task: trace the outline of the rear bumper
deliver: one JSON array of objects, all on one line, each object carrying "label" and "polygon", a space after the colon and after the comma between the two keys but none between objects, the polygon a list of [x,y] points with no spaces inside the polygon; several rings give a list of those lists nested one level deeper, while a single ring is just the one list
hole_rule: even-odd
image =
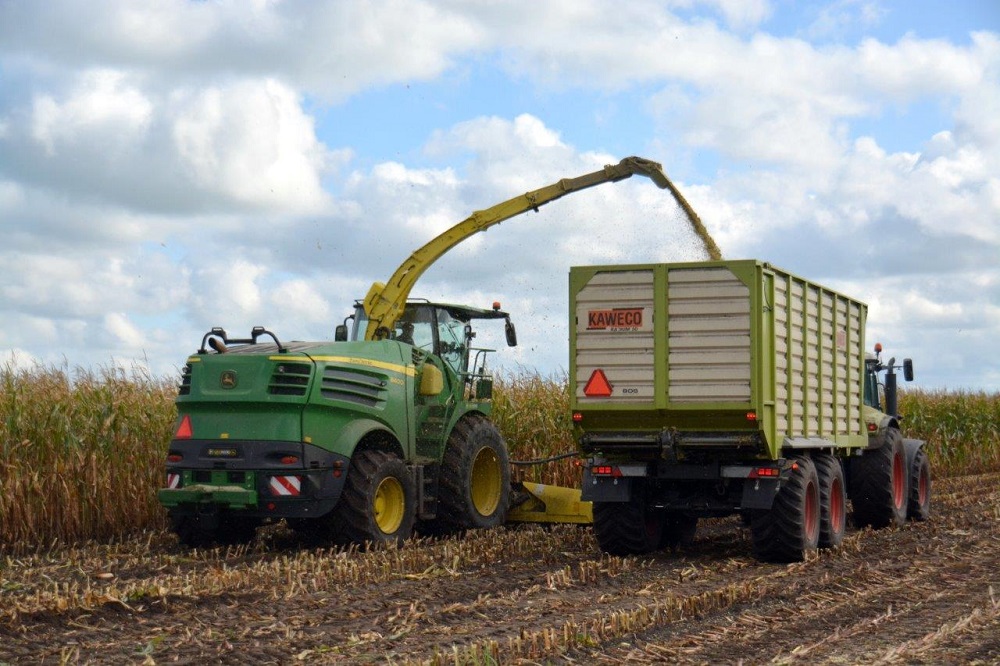
[{"label": "rear bumper", "polygon": [[[175,440],[170,447],[171,455],[180,456],[180,460],[166,463],[165,487],[158,491],[158,500],[172,516],[207,515],[223,512],[237,512],[242,516],[265,518],[303,518],[318,517],[330,512],[338,502],[348,473],[349,458],[312,445],[299,442],[235,441],[229,440]],[[289,464],[290,457],[297,459]]]}]

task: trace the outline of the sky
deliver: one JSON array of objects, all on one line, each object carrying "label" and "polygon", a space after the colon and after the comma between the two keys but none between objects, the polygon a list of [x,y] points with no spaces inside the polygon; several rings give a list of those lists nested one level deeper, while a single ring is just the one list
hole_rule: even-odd
[{"label": "sky", "polygon": [[[468,215],[519,194],[636,155],[657,161],[692,204],[727,258],[765,261],[868,303],[868,345],[880,340],[889,356],[913,358],[918,388],[1000,391],[1000,1],[842,0],[809,3],[786,0],[536,0],[526,2],[423,1],[189,0],[0,0],[0,355],[13,367],[140,368],[156,376],[173,377],[213,325],[238,338],[263,325],[284,341],[329,339],[373,281],[385,281],[410,252]],[[520,346],[506,349],[500,328],[485,322],[477,342],[498,348],[493,367],[559,376],[568,369],[568,273],[571,265],[699,261],[707,257],[668,193],[636,177],[569,196],[472,237],[432,265],[412,295],[485,307],[499,300],[517,324]]]}]

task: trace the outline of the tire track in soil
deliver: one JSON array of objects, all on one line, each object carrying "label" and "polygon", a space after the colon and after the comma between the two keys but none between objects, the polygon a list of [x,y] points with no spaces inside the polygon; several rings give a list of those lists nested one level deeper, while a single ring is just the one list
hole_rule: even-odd
[{"label": "tire track in soil", "polygon": [[[399,553],[300,553],[278,539],[245,551],[186,554],[168,538],[151,538],[133,550],[96,547],[7,560],[0,571],[3,593],[18,609],[0,616],[0,661],[42,663],[199,663],[290,663],[298,656],[317,662],[376,663],[465,659],[471,663],[486,652],[506,663],[534,661],[722,663],[745,659],[746,663],[921,662],[997,658],[997,606],[988,593],[1000,598],[998,473],[936,482],[933,520],[894,530],[850,532],[842,547],[804,562],[785,566],[758,564],[749,557],[749,541],[736,520],[708,521],[689,551],[646,558],[601,557],[588,531],[570,528],[505,530],[471,535],[465,540],[410,544]],[[91,570],[114,570],[116,580],[131,597],[85,596]],[[326,565],[358,563],[357,570]]]}]

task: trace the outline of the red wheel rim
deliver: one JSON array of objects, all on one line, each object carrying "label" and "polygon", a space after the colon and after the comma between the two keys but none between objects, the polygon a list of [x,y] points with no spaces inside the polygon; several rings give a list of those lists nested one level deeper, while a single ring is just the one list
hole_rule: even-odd
[{"label": "red wheel rim", "polygon": [[806,489],[806,493],[804,511],[804,519],[806,535],[809,541],[815,541],[818,535],[819,526],[817,504],[818,504],[816,488],[814,484],[809,483]]},{"label": "red wheel rim", "polygon": [[842,485],[839,478],[834,478],[830,494],[830,530],[833,535],[838,535],[844,531],[845,523],[845,519],[844,498]]},{"label": "red wheel rim", "polygon": [[905,466],[902,453],[898,453],[893,457],[892,476],[892,491],[893,501],[896,509],[902,509],[905,498],[904,496],[905,482]]}]

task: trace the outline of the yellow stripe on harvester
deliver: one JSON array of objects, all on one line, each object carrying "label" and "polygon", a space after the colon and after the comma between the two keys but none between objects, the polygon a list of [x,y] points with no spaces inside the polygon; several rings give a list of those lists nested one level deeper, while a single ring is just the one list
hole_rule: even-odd
[{"label": "yellow stripe on harvester", "polygon": [[[339,356],[310,356],[312,360],[318,362],[337,363],[341,363],[365,366],[396,372],[413,377],[417,375],[415,367],[379,361],[363,358]],[[281,361],[289,361],[289,356],[270,356],[268,360]]]}]

